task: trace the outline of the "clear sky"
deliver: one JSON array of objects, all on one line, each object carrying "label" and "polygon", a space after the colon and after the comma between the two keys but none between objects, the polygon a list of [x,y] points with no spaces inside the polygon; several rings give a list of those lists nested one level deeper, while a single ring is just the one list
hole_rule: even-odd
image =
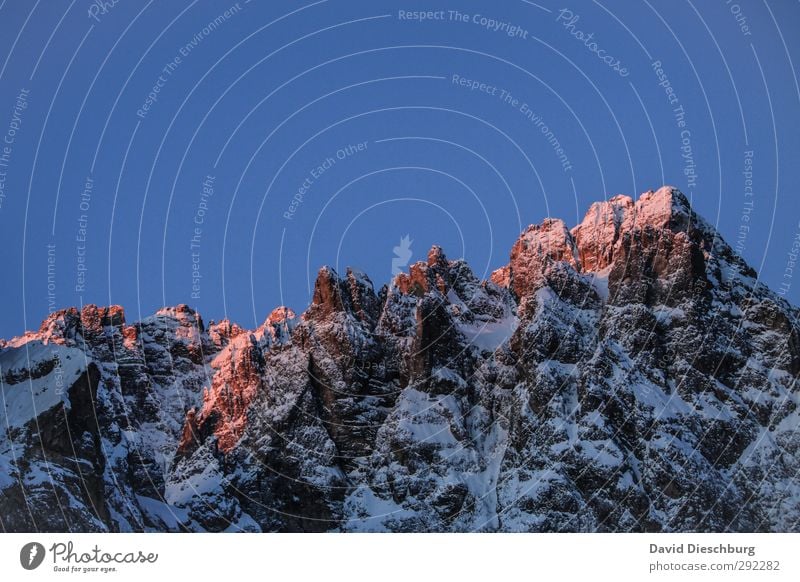
[{"label": "clear sky", "polygon": [[600,1],[409,2],[275,1],[118,2],[5,0],[0,6],[0,237],[3,266],[0,338],[36,328],[51,309],[88,303],[124,305],[129,322],[152,313],[163,305],[189,303],[210,320],[226,317],[253,328],[278,304],[304,310],[319,266],[359,267],[380,287],[399,264],[422,259],[432,244],[441,244],[450,258],[465,257],[481,277],[507,262],[510,247],[524,226],[552,215],[577,224],[590,203],[620,193],[635,195],[666,183],[679,187],[771,286],[800,303],[800,272],[786,272],[793,241],[800,235],[800,92],[796,65],[800,63],[799,2]]}]

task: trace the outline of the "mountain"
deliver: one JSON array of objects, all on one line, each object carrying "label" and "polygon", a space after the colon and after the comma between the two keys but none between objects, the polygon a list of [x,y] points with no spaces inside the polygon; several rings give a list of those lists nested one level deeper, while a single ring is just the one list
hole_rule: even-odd
[{"label": "mountain", "polygon": [[199,314],[183,304],[129,325],[120,307],[87,307],[54,312],[37,331],[0,344],[0,376],[6,422],[0,433],[0,529],[16,531],[800,531],[800,450],[799,427],[800,311],[759,283],[756,276],[675,188],[665,187],[633,199],[622,195],[592,205],[582,223],[571,229],[555,218],[526,228],[512,248],[509,263],[482,282],[463,260],[449,260],[438,246],[376,293],[367,275],[350,268],[342,276],[326,266],[319,271],[311,306],[301,315],[278,307],[252,332],[226,320],[206,326]]}]

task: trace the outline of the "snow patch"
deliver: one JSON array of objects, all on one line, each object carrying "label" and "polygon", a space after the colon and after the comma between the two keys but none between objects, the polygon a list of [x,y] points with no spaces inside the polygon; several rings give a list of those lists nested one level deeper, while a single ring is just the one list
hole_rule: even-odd
[{"label": "snow patch", "polygon": [[[62,404],[69,409],[70,404],[67,392],[79,375],[86,371],[86,355],[80,350],[55,344],[45,344],[38,340],[29,343],[26,347],[11,349],[0,354],[0,384],[2,384],[2,402],[4,419],[0,420],[4,428],[20,428],[44,412]],[[6,382],[7,375],[18,375],[32,370],[35,376],[37,369],[52,366],[52,370],[40,377],[27,379],[11,385]]]},{"label": "snow patch", "polygon": [[459,324],[459,330],[467,339],[471,345],[474,345],[484,351],[488,351],[492,352],[509,340],[519,325],[519,320],[517,316],[513,315],[509,315],[499,320],[469,324]]}]

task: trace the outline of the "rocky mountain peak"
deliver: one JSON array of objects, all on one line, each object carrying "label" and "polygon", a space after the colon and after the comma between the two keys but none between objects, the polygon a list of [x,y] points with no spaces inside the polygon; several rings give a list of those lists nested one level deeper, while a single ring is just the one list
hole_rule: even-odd
[{"label": "rocky mountain peak", "polygon": [[41,324],[38,334],[44,339],[51,341],[62,341],[68,337],[74,337],[78,331],[80,324],[81,315],[79,310],[73,307],[52,312]]},{"label": "rocky mountain peak", "polygon": [[211,321],[208,328],[208,335],[212,342],[219,348],[223,348],[228,344],[230,340],[246,332],[245,329],[227,319],[224,319],[218,322]]},{"label": "rocky mountain peak", "polygon": [[429,267],[437,266],[441,268],[446,268],[448,265],[448,261],[443,250],[441,246],[437,245],[433,245],[429,251],[427,257],[427,263]]},{"label": "rocky mountain peak", "polygon": [[203,332],[204,326],[202,318],[193,308],[185,304],[181,304],[171,307],[163,307],[156,312],[157,317],[167,318],[175,321],[179,326],[184,327],[196,328]]},{"label": "rocky mountain peak", "polygon": [[124,310],[120,305],[104,306],[99,306],[92,304],[87,304],[80,310],[73,307],[56,311],[50,314],[42,323],[36,336],[46,342],[65,343],[73,343],[78,336],[88,337],[102,335],[106,327],[122,328],[125,324],[125,317]]},{"label": "rocky mountain peak", "polygon": [[285,306],[281,306],[274,309],[268,316],[265,321],[266,325],[278,326],[286,324],[289,321],[295,319],[296,316],[293,310]]},{"label": "rocky mountain peak", "polygon": [[322,317],[331,313],[344,311],[346,302],[343,296],[342,285],[341,279],[333,268],[328,266],[324,266],[319,269],[315,283],[311,306],[304,316],[307,318]]},{"label": "rocky mountain peak", "polygon": [[582,222],[572,229],[571,233],[576,242],[581,263],[584,269],[591,272],[601,271],[610,265],[614,255],[614,248],[619,239],[622,225],[626,218],[634,212],[634,202],[629,196],[619,195],[611,198],[607,201],[596,202],[591,205]]},{"label": "rocky mountain peak", "polygon": [[706,233],[709,229],[708,225],[694,213],[686,196],[673,186],[663,186],[657,190],[644,192],[636,201],[625,195],[617,195],[606,201],[592,203],[581,224],[573,228],[571,232],[576,242],[582,266],[585,272],[599,272],[609,267],[619,251],[624,235],[649,230],[653,232],[668,231],[673,234],[694,231],[695,238]]},{"label": "rocky mountain peak", "polygon": [[[522,233],[512,249],[509,263],[492,274],[492,281],[511,290],[520,299],[528,297],[544,286],[582,292],[568,273],[591,275],[609,283],[608,289],[616,289],[622,280],[637,279],[640,283],[662,278],[671,288],[677,279],[703,283],[706,266],[705,261],[717,235],[711,226],[693,212],[687,198],[675,187],[665,186],[643,193],[636,202],[630,196],[618,195],[605,201],[593,203],[580,224],[569,230],[561,220],[548,218],[538,225],[531,225]],[[720,254],[733,255],[720,246]],[[640,286],[638,293],[647,293],[646,289]],[[602,295],[608,288],[604,283]]]},{"label": "rocky mountain peak", "polygon": [[414,295],[420,297],[432,290],[437,290],[441,295],[446,295],[448,290],[452,286],[455,279],[463,275],[455,271],[461,270],[456,267],[455,262],[449,260],[441,246],[433,245],[428,253],[426,261],[418,261],[409,265],[409,273],[399,273],[393,280],[391,285],[405,295]]},{"label": "rocky mountain peak", "polygon": [[326,266],[319,270],[314,289],[312,304],[303,315],[303,320],[314,321],[329,318],[337,314],[350,315],[363,322],[372,325],[378,316],[379,302],[374,290],[373,284],[367,275],[358,269],[348,268],[345,277],[341,278],[332,267]]},{"label": "rocky mountain peak", "polygon": [[671,186],[664,186],[655,191],[650,190],[642,194],[636,201],[634,208],[635,215],[631,218],[640,229],[649,226],[655,228],[669,228],[676,232],[688,230],[694,218],[696,226],[696,217],[686,196],[679,190]]},{"label": "rocky mountain peak", "polygon": [[674,188],[665,187],[638,197],[617,196],[592,205],[581,223],[571,230],[555,218],[527,228],[514,244],[508,264],[481,282],[462,259],[450,260],[437,245],[377,295],[368,276],[354,268],[341,277],[329,266],[319,270],[310,307],[299,318],[287,307],[277,308],[252,332],[226,320],[204,327],[198,313],[182,304],[127,326],[121,308],[90,306],[53,313],[39,330],[0,344],[1,401],[8,423],[0,432],[0,527],[12,531],[679,531],[796,531],[800,522],[798,427],[800,423],[800,311],[755,281],[749,269]]},{"label": "rocky mountain peak", "polygon": [[287,343],[290,339],[293,330],[299,322],[298,318],[293,310],[285,306],[281,306],[274,309],[268,316],[262,325],[256,331],[257,336],[267,337],[269,342],[275,345],[281,345]]},{"label": "rocky mountain peak", "polygon": [[506,286],[519,298],[530,295],[545,284],[547,271],[556,263],[564,263],[576,271],[581,271],[579,255],[574,238],[562,220],[547,218],[541,224],[529,226],[520,236],[512,248],[509,265],[494,272],[491,278],[495,283]]}]

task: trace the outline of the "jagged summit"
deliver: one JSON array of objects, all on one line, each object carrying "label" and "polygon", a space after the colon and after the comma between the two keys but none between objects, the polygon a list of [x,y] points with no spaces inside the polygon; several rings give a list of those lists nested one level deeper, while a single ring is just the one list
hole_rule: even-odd
[{"label": "jagged summit", "polygon": [[[493,272],[489,281],[510,289],[520,298],[542,285],[544,271],[551,265],[558,263],[569,267],[577,273],[598,273],[604,276],[616,259],[628,257],[630,239],[648,230],[655,232],[666,230],[675,235],[685,233],[700,242],[699,250],[707,254],[712,251],[710,241],[721,240],[713,228],[694,212],[687,197],[675,187],[667,185],[642,193],[636,201],[628,195],[615,195],[607,200],[591,204],[582,222],[570,229],[558,218],[546,218],[539,224],[531,224],[521,234],[511,251],[509,263]],[[341,277],[332,266],[319,268],[310,309],[302,315],[310,317],[325,313],[346,311],[363,302],[374,303],[377,299],[373,283],[367,274],[352,267],[347,268],[345,276]],[[38,333],[31,332],[10,342],[27,338],[52,336],[57,341],[81,328],[97,330],[107,325],[125,325],[125,310],[119,305],[104,307],[89,304],[79,311],[75,308],[62,309],[51,314],[42,324]],[[433,245],[426,259],[410,265],[408,273],[400,273],[393,278],[389,286],[403,294],[420,294],[435,288],[446,294],[449,262],[442,247]],[[159,309],[154,316],[168,317],[184,325],[203,325],[201,316],[187,304]],[[274,309],[268,316],[264,325],[293,320],[296,316],[291,309],[282,306]],[[752,276],[753,272],[722,242],[722,254],[739,270]],[[458,270],[474,278],[466,262],[459,261]],[[225,320],[223,324],[232,327],[230,332],[239,333],[240,327]],[[663,261],[669,262],[672,249],[664,248]]]},{"label": "jagged summit", "polygon": [[519,234],[506,264],[485,281],[477,278],[464,260],[450,260],[438,245],[377,292],[368,276],[352,267],[342,274],[327,266],[319,270],[310,307],[298,316],[285,306],[277,308],[252,332],[226,320],[208,324],[189,306],[170,307],[130,324],[119,306],[61,310],[47,318],[39,330],[0,344],[0,379],[6,423],[0,431],[0,528],[11,531],[674,531],[800,531],[800,393],[800,311],[757,283],[754,274],[676,189],[666,186],[638,197],[616,196],[592,205],[581,223],[572,228],[551,217]]}]

